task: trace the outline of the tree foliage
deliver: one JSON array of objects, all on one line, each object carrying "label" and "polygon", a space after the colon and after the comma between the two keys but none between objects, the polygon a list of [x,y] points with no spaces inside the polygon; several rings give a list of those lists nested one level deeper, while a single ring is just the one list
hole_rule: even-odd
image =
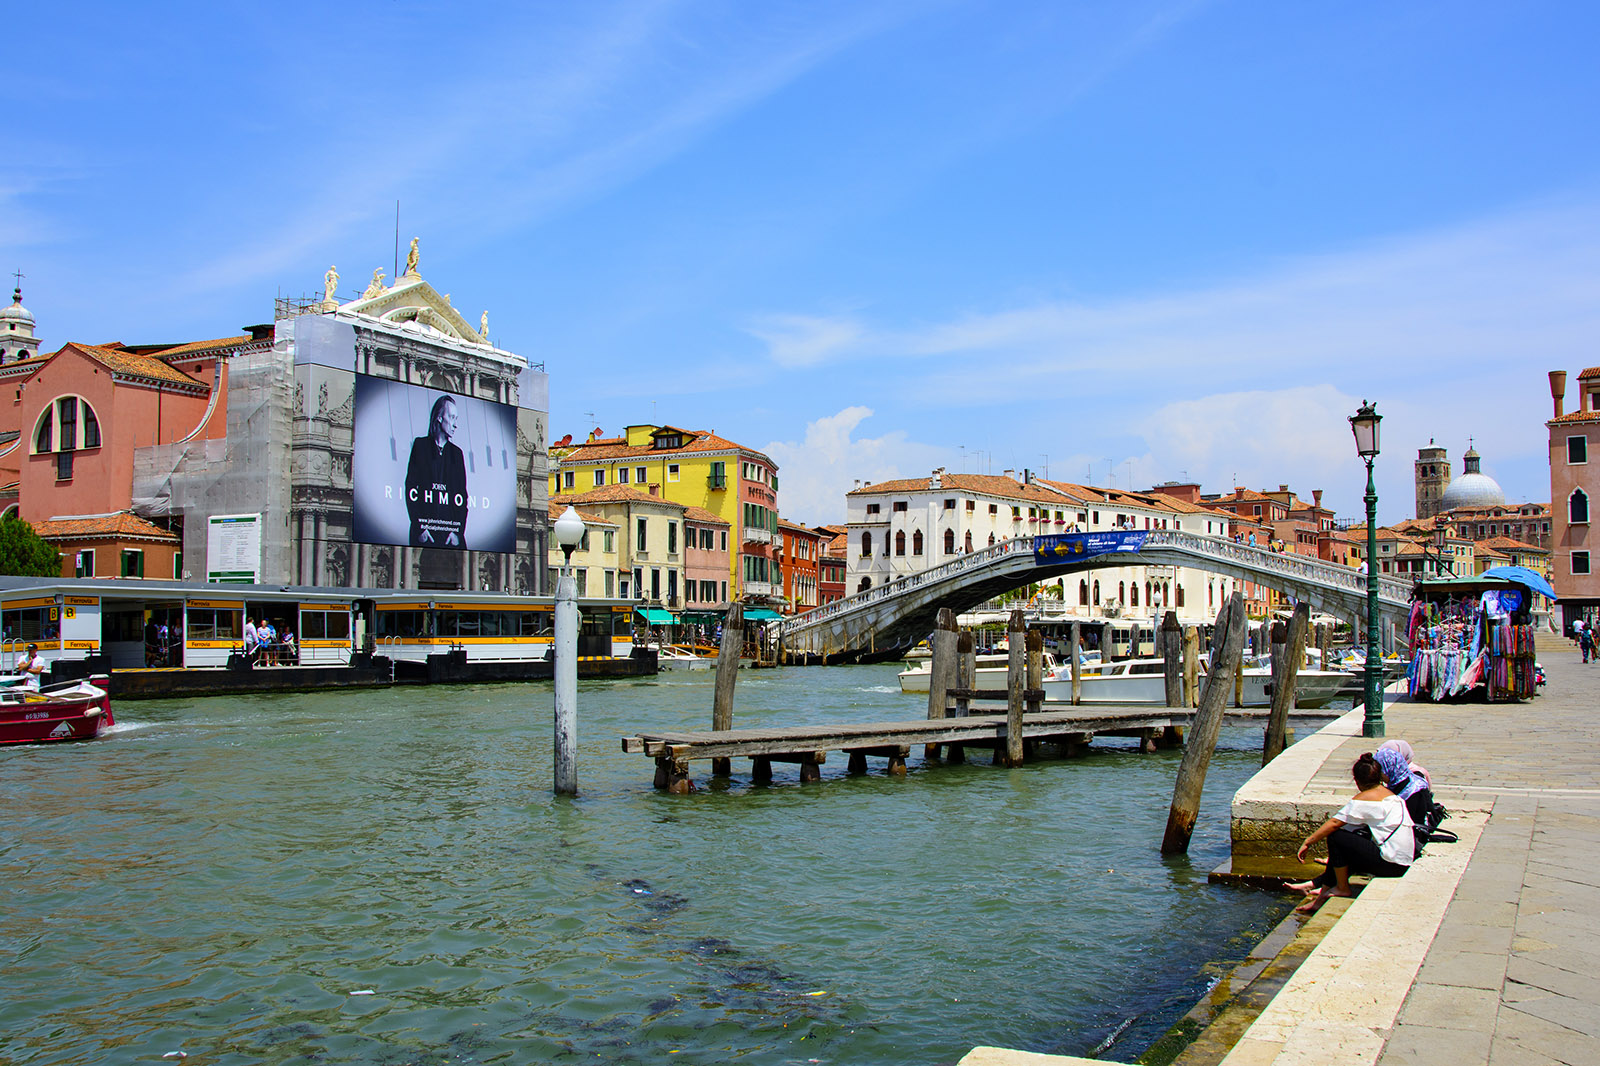
[{"label": "tree foliage", "polygon": [[0,519],[0,574],[47,577],[59,577],[61,573],[61,556],[56,548],[38,536],[30,525],[12,512]]}]

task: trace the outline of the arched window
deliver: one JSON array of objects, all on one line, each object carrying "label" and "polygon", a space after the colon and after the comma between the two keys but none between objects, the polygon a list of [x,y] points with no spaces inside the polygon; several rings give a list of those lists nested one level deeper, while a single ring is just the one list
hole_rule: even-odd
[{"label": "arched window", "polygon": [[1208,607],[1215,607],[1215,586],[1210,582],[1208,582]]},{"label": "arched window", "polygon": [[1080,580],[1079,599],[1079,604],[1086,606],[1089,604],[1089,586],[1087,580]]},{"label": "arched window", "polygon": [[1581,489],[1575,489],[1569,498],[1569,524],[1585,524],[1589,522],[1589,503],[1587,494]]},{"label": "arched window", "polygon": [[1118,601],[1120,603],[1126,602],[1126,582],[1119,582]]},{"label": "arched window", "polygon": [[1097,604],[1101,602],[1101,595],[1100,582],[1096,579],[1093,586],[1093,602]]},{"label": "arched window", "polygon": [[895,534],[894,543],[895,547],[894,554],[897,556],[905,556],[906,540],[904,531],[897,531]]},{"label": "arched window", "polygon": [[1176,599],[1176,606],[1181,609],[1185,606],[1184,590],[1181,584],[1177,586]]},{"label": "arched window", "polygon": [[872,535],[870,531],[863,531],[861,535],[861,549],[860,553],[863,558],[869,558],[872,554]]},{"label": "arched window", "polygon": [[1154,605],[1154,599],[1152,596],[1152,588],[1151,583],[1147,581],[1145,584],[1145,596],[1147,604]]},{"label": "arched window", "polygon": [[969,553],[973,551],[973,540],[971,530],[966,531],[964,541],[965,551]]},{"label": "arched window", "polygon": [[955,531],[952,529],[946,529],[944,536],[944,554],[954,554],[956,550],[955,545]]},{"label": "arched window", "polygon": [[872,584],[870,577],[862,577],[858,586],[858,592],[869,590]]},{"label": "arched window", "polygon": [[42,411],[36,426],[33,441],[33,452],[38,455],[101,447],[101,435],[97,417],[91,406],[81,396],[70,395],[57,398]]},{"label": "arched window", "polygon": [[923,553],[923,536],[920,530],[914,532],[912,540],[912,554],[920,557]]},{"label": "arched window", "polygon": [[1139,604],[1139,590],[1136,581],[1131,588],[1131,597],[1130,606],[1137,607]]}]

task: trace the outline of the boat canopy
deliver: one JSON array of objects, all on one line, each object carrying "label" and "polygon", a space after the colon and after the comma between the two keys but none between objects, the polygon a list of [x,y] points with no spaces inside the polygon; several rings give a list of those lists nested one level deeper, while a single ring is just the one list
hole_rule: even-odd
[{"label": "boat canopy", "polygon": [[743,619],[747,621],[764,621],[777,619],[782,616],[777,612],[766,608],[753,607],[743,610]]}]

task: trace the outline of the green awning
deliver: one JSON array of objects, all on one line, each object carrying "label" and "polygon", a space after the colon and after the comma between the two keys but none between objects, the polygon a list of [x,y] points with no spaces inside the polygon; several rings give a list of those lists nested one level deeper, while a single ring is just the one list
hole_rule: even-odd
[{"label": "green awning", "polygon": [[778,612],[764,608],[746,608],[743,613],[744,620],[749,621],[760,621],[773,620],[782,617]]},{"label": "green awning", "polygon": [[635,610],[635,614],[641,617],[648,624],[676,624],[677,618],[670,612],[663,609],[653,608],[639,608]]}]

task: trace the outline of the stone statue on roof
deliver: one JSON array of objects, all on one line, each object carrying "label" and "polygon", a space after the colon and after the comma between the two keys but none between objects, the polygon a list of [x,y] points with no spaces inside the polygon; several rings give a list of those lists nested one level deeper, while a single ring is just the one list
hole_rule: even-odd
[{"label": "stone statue on roof", "polygon": [[336,267],[331,265],[325,275],[325,287],[324,296],[325,300],[335,300],[339,278]]},{"label": "stone statue on roof", "polygon": [[486,342],[488,339],[488,312],[485,310],[482,314],[480,320],[480,335]]},{"label": "stone statue on roof", "polygon": [[408,253],[406,259],[406,266],[405,277],[418,277],[419,252],[418,248],[419,238],[413,237],[410,242]]},{"label": "stone statue on roof", "polygon": [[385,275],[383,271],[379,268],[374,270],[371,282],[363,294],[363,299],[370,299],[379,295],[384,291],[384,287],[383,283]]}]

